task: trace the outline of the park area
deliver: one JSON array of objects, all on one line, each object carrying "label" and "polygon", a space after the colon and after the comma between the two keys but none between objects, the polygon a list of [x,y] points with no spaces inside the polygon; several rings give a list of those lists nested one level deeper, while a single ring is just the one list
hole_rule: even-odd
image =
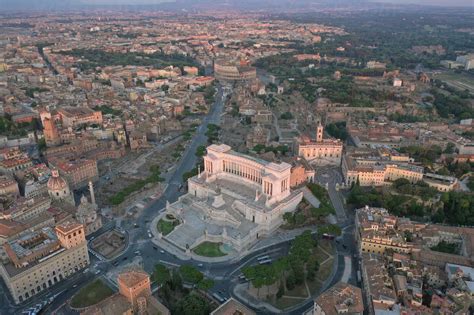
[{"label": "park area", "polygon": [[318,270],[314,279],[306,279],[303,284],[297,285],[291,290],[289,290],[282,295],[279,299],[273,300],[270,299],[269,302],[276,307],[283,310],[296,305],[313,296],[320,291],[324,283],[330,276],[333,270],[334,256],[334,249],[330,241],[324,240],[319,242],[317,249],[313,255],[316,260],[320,262]]},{"label": "park area", "polygon": [[203,242],[197,246],[193,249],[193,252],[200,256],[209,257],[221,257],[227,255],[221,249],[222,243],[207,242]]},{"label": "park area", "polygon": [[173,231],[176,226],[180,224],[179,220],[174,217],[173,215],[169,214],[167,214],[164,218],[160,219],[157,224],[157,230],[163,234],[163,235],[167,235]]},{"label": "park area", "polygon": [[70,306],[73,308],[82,308],[90,306],[95,304],[109,297],[115,292],[106,285],[99,279],[98,279],[84,287],[74,295],[71,301]]},{"label": "park area", "polygon": [[474,93],[474,76],[469,74],[449,72],[444,72],[446,73],[439,74],[435,76],[434,75],[434,79],[438,79],[443,82],[461,91],[467,90],[471,93]]},{"label": "park area", "polygon": [[269,264],[260,264],[253,266],[249,266],[242,269],[243,275],[250,280],[246,289],[248,294],[259,300],[264,301],[272,305],[281,310],[285,310],[304,302],[323,290],[330,278],[334,268],[335,252],[335,248],[332,241],[318,238],[316,240],[310,231],[306,231],[294,240],[288,254]]}]

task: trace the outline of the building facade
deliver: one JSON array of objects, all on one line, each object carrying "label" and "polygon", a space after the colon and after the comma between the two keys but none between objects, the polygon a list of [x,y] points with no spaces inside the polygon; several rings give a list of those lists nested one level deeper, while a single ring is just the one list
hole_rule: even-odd
[{"label": "building facade", "polygon": [[423,167],[413,165],[408,157],[402,157],[377,150],[363,148],[353,150],[345,154],[342,161],[342,171],[345,183],[351,185],[358,182],[361,186],[381,186],[401,178],[406,179],[412,183],[415,183],[423,179]]},{"label": "building facade", "polygon": [[[253,159],[248,156],[241,155],[236,152],[232,151],[230,147],[226,145],[212,145],[206,149],[208,153],[204,158],[204,171],[210,176],[216,176],[225,173],[238,176],[241,180],[256,184],[260,186],[261,191],[266,198],[268,204],[280,201],[290,195],[290,187],[291,165],[287,163],[276,163]],[[191,193],[198,194],[199,190],[191,191]]]},{"label": "building facade", "polygon": [[49,163],[58,169],[59,173],[63,176],[69,184],[72,189],[83,187],[87,185],[89,181],[96,181],[98,178],[98,171],[97,164],[96,160],[90,159],[80,159],[68,160],[58,159],[54,159]]},{"label": "building facade", "polygon": [[66,223],[57,226],[54,230],[51,228],[44,228],[40,231],[27,234],[16,240],[6,242],[3,247],[8,256],[8,261],[0,265],[0,272],[15,302],[20,303],[47,289],[51,286],[70,276],[89,265],[89,258],[83,225],[75,223]]},{"label": "building facade", "polygon": [[190,251],[201,243],[207,241],[224,243],[229,247],[238,252],[245,250],[258,239],[269,235],[283,223],[283,213],[294,211],[302,199],[304,193],[299,189],[291,189],[291,165],[285,162],[275,163],[249,156],[233,151],[229,145],[221,144],[207,147],[207,154],[204,158],[204,171],[188,180],[188,193],[182,196],[174,204],[167,204],[166,210],[162,215],[174,216],[179,223],[172,232],[164,236],[159,235],[180,249],[191,254]]},{"label": "building facade", "polygon": [[316,138],[315,140],[304,137],[297,140],[297,147],[296,151],[298,155],[302,157],[311,162],[316,162],[320,164],[340,165],[341,161],[343,148],[343,144],[340,140],[336,139],[324,139],[324,127],[319,123],[316,130]]},{"label": "building facade", "polygon": [[222,81],[244,81],[249,80],[256,79],[257,74],[256,73],[256,68],[250,66],[222,60],[216,60],[214,63],[214,74],[216,79]]}]

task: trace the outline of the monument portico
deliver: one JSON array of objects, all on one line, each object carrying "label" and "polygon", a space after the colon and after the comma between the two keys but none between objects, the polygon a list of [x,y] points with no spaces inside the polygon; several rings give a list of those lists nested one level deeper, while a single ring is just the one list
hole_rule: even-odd
[{"label": "monument portico", "polygon": [[290,195],[290,185],[291,165],[287,163],[278,163],[269,162],[240,154],[231,150],[230,146],[223,144],[219,145],[212,145],[207,148],[208,155],[204,157],[205,174],[206,173],[210,182],[217,178],[226,177],[235,177],[239,180],[243,180],[248,185],[254,186],[262,192],[267,199],[268,206],[283,199]]},{"label": "monument portico", "polygon": [[188,193],[172,204],[168,204],[163,216],[170,215],[179,219],[180,223],[172,232],[163,237],[168,241],[184,251],[188,248],[192,249],[201,243],[206,241],[222,243],[238,252],[247,248],[259,238],[270,234],[283,223],[283,213],[294,211],[302,198],[302,192],[298,190],[290,191],[290,175],[291,165],[287,163],[274,163],[241,154],[232,150],[228,145],[212,145],[207,148],[207,154],[204,158],[204,171],[188,180]]}]

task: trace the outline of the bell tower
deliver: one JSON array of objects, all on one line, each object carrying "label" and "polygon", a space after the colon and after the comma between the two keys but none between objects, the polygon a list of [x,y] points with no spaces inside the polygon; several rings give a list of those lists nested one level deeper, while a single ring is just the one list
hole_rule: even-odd
[{"label": "bell tower", "polygon": [[322,142],[323,140],[323,136],[324,128],[321,123],[322,122],[318,122],[316,133],[316,142]]}]

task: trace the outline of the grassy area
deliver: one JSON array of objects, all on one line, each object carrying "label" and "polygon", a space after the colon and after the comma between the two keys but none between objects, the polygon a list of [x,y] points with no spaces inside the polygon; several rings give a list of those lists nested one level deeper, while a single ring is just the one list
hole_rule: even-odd
[{"label": "grassy area", "polygon": [[162,219],[160,219],[157,224],[157,228],[159,232],[160,232],[164,235],[167,235],[173,231],[176,225],[177,226],[179,223],[180,222],[176,220],[172,221],[166,221]]},{"label": "grassy area", "polygon": [[472,93],[474,93],[474,78],[469,75],[463,74],[464,73],[445,72],[447,73],[440,74],[435,76],[434,79],[438,79],[447,83],[447,84],[452,86],[462,91],[467,89],[468,90]]},{"label": "grassy area", "polygon": [[445,241],[441,241],[435,246],[429,248],[433,251],[434,251],[446,253],[451,254],[459,254],[459,245],[455,243],[449,243]]},{"label": "grassy area", "polygon": [[146,178],[135,182],[129,185],[123,189],[119,192],[109,198],[109,202],[113,205],[118,205],[122,203],[127,197],[135,192],[140,190],[148,184],[152,184],[159,183],[165,180],[160,175],[161,173],[158,165],[151,165],[150,170],[151,174]]},{"label": "grassy area", "polygon": [[95,304],[105,299],[110,296],[115,292],[106,285],[99,279],[97,279],[81,289],[72,299],[70,306],[76,308],[80,308],[90,306]]},{"label": "grassy area", "polygon": [[283,297],[279,299],[274,303],[270,303],[272,304],[276,307],[281,310],[284,310],[293,306],[295,306],[303,302],[303,299],[295,299]]},{"label": "grassy area", "polygon": [[308,293],[306,287],[304,284],[295,286],[292,290],[289,290],[283,295],[287,296],[303,298],[307,298],[308,297]]},{"label": "grassy area", "polygon": [[220,250],[220,247],[221,243],[207,242],[203,242],[194,248],[192,251],[198,255],[208,257],[219,257],[224,256],[227,254]]},{"label": "grassy area", "polygon": [[313,281],[306,281],[308,286],[308,288],[310,291],[311,295],[316,294],[320,290],[322,286],[322,282],[320,280],[316,279]]},{"label": "grassy area", "polygon": [[316,279],[321,280],[319,281],[323,282],[329,277],[331,273],[333,268],[333,264],[334,258],[328,259],[325,263],[321,265],[316,275]]}]

